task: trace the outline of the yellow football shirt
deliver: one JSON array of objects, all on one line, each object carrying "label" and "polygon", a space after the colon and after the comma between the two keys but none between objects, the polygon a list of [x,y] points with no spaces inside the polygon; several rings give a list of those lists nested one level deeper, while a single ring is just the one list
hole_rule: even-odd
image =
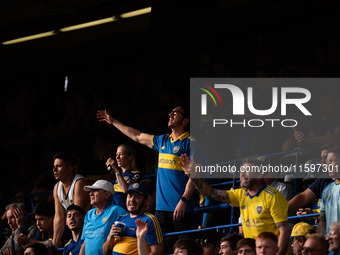
[{"label": "yellow football shirt", "polygon": [[278,238],[279,232],[275,224],[277,223],[289,220],[287,215],[288,207],[288,203],[284,196],[279,191],[272,187],[265,184],[260,189],[254,196],[250,196],[245,189],[241,188],[233,190],[228,190],[228,193],[231,206],[239,206],[242,220],[242,225],[245,238],[255,238],[259,234],[266,231],[273,232]]}]

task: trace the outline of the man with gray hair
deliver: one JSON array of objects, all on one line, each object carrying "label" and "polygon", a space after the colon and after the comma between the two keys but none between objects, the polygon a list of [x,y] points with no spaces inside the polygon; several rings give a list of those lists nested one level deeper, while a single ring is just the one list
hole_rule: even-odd
[{"label": "man with gray hair", "polygon": [[17,238],[20,234],[24,234],[29,238],[33,239],[36,234],[37,230],[36,224],[33,219],[28,217],[27,211],[23,203],[11,203],[6,208],[6,216],[8,223],[9,227],[11,228],[12,232],[10,236],[6,241],[0,251],[0,254],[7,255],[20,253],[23,253],[23,246],[17,243]]},{"label": "man with gray hair", "polygon": [[336,221],[331,223],[329,232],[326,235],[326,240],[328,240],[329,245],[329,249],[327,250],[331,253],[329,254],[338,254],[340,249],[340,221]]},{"label": "man with gray hair", "polygon": [[80,255],[90,255],[94,254],[99,255],[103,255],[102,245],[106,240],[110,232],[111,228],[115,221],[118,217],[128,213],[123,208],[112,203],[114,192],[113,184],[105,180],[97,180],[93,185],[84,187],[84,191],[89,192],[90,198],[90,202],[93,208],[87,212],[85,216],[84,225],[81,237],[84,241],[80,249]]}]

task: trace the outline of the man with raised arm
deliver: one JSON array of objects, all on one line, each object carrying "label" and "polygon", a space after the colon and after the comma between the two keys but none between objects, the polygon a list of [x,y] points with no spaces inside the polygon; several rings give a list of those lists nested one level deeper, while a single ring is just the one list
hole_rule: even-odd
[{"label": "man with raised arm", "polygon": [[53,244],[57,247],[61,247],[63,245],[61,240],[65,226],[65,222],[66,211],[67,207],[73,204],[77,205],[87,211],[90,207],[88,193],[83,190],[84,186],[90,183],[81,175],[76,173],[76,165],[74,157],[69,153],[64,152],[60,152],[55,154],[53,158],[54,160],[53,172],[56,180],[58,181],[54,187],[53,193],[55,208]]},{"label": "man with raised arm", "polygon": [[114,118],[105,110],[98,111],[97,117],[99,121],[108,123],[114,126],[124,134],[135,141],[159,152],[159,156],[156,187],[156,212],[155,214],[164,227],[164,232],[178,231],[197,227],[197,222],[196,217],[193,212],[196,204],[196,200],[193,195],[195,187],[185,174],[179,162],[180,155],[185,153],[190,155],[190,144],[191,140],[189,132],[187,130],[189,126],[189,111],[183,106],[176,106],[169,114],[168,127],[172,130],[171,134],[159,135],[153,135],[144,133],[134,128],[127,126]]},{"label": "man with raised arm", "polygon": [[[262,173],[259,171],[261,163],[258,159],[247,159],[243,162],[240,173],[241,188],[233,190],[222,190],[214,189],[201,179],[195,178],[191,179],[202,194],[214,200],[221,202],[226,202],[233,206],[236,206],[240,208],[243,229],[245,238],[251,238],[255,239],[257,235],[263,232],[273,232],[278,238],[278,244],[279,250],[278,255],[284,255],[289,249],[288,245],[290,234],[290,229],[287,222],[288,218],[287,214],[288,206],[288,202],[282,194],[274,188],[266,184],[261,177]],[[190,162],[188,155],[184,154],[180,156],[180,163],[186,173],[190,176],[190,168],[195,167]]]}]

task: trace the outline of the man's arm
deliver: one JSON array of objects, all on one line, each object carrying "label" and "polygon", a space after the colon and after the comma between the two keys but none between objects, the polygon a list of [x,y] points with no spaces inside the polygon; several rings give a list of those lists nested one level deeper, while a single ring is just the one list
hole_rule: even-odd
[{"label": "man's arm", "polygon": [[164,244],[162,243],[157,244],[153,245],[150,246],[150,253],[147,252],[147,247],[146,236],[149,228],[148,227],[147,223],[138,218],[135,222],[137,227],[136,231],[137,243],[138,254],[141,255],[160,255],[164,254]]},{"label": "man's arm", "polygon": [[303,207],[314,201],[317,197],[311,189],[307,188],[307,189],[295,196],[288,202],[289,206],[288,211],[288,213],[292,213],[296,212],[299,208]]},{"label": "man's arm", "polygon": [[134,128],[128,126],[117,120],[112,117],[110,113],[109,113],[105,110],[99,110],[97,114],[97,119],[101,122],[106,122],[109,124],[111,124],[124,134],[133,140],[150,148],[152,148],[152,144],[151,139],[152,135],[144,133]]},{"label": "man's arm", "polygon": [[54,218],[53,227],[54,232],[52,244],[59,248],[62,246],[62,241],[61,243],[62,235],[64,230],[65,222],[65,210],[60,201],[57,195],[57,187],[58,183],[56,183],[53,192],[53,194],[55,206],[55,214]]},{"label": "man's arm", "polygon": [[83,242],[83,244],[81,246],[79,253],[79,255],[85,255],[85,242]]},{"label": "man's arm", "polygon": [[[180,199],[175,209],[173,217],[174,219],[174,221],[178,221],[182,219],[184,216],[186,208],[186,202],[185,202]],[[191,179],[189,179],[186,185],[184,193],[183,193],[182,197],[185,197],[187,200],[190,199],[195,190],[195,186]]]},{"label": "man's arm", "polygon": [[189,176],[190,180],[194,183],[198,190],[204,195],[213,200],[221,202],[225,202],[230,203],[230,200],[228,194],[226,190],[221,190],[215,189],[213,188],[201,179],[195,178],[191,179],[190,176],[190,168],[192,168],[195,166],[191,162],[188,155],[184,154],[180,156],[180,161],[179,163],[182,167],[185,173]]},{"label": "man's arm", "polygon": [[291,232],[287,221],[283,221],[283,222],[276,223],[276,225],[280,233],[278,240],[278,246],[279,248],[278,255],[284,255],[286,252],[288,247],[288,243]]},{"label": "man's arm", "polygon": [[316,230],[317,233],[324,234],[326,230],[326,214],[325,212],[321,212],[320,214],[319,223]]},{"label": "man's arm", "polygon": [[74,190],[74,204],[78,206],[79,206],[85,210],[85,212],[89,210],[90,209],[89,194],[89,193],[84,191],[84,186],[91,184],[85,179],[80,179],[76,182]]}]

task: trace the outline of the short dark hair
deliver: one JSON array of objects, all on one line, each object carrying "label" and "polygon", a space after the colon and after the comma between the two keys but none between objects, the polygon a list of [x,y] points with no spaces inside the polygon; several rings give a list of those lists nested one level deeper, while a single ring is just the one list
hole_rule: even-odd
[{"label": "short dark hair", "polygon": [[233,251],[237,250],[236,249],[236,246],[237,242],[243,239],[243,236],[242,236],[238,234],[233,234],[225,236],[220,240],[220,245],[223,242],[228,241],[230,246]]},{"label": "short dark hair", "polygon": [[53,155],[53,160],[58,159],[60,159],[64,161],[64,163],[68,164],[72,166],[75,166],[76,164],[75,158],[71,153],[67,152],[59,152]]},{"label": "short dark hair", "polygon": [[249,157],[250,158],[246,158],[242,161],[242,165],[247,163],[250,164],[254,165],[255,166],[260,166],[262,162],[258,159],[257,158]]},{"label": "short dark hair", "polygon": [[328,150],[328,153],[332,153],[339,157],[340,157],[340,145],[336,145],[334,146]]},{"label": "short dark hair", "polygon": [[205,244],[210,243],[214,245],[214,247],[219,247],[219,241],[221,237],[221,235],[220,233],[213,230],[211,231],[204,231],[200,233],[197,240],[196,241],[202,244]]},{"label": "short dark hair", "polygon": [[49,218],[55,215],[54,205],[52,203],[48,202],[39,202],[35,207],[33,211],[33,215],[41,215],[45,216]]},{"label": "short dark hair", "polygon": [[178,248],[183,249],[187,249],[188,255],[200,255],[204,252],[203,251],[200,245],[192,239],[190,238],[183,238],[176,241],[173,248],[175,249]]},{"label": "short dark hair", "polygon": [[49,255],[49,253],[48,249],[44,244],[40,243],[30,243],[24,246],[24,251],[28,248],[32,248],[34,252],[35,255]]},{"label": "short dark hair", "polygon": [[239,249],[245,246],[248,246],[254,249],[254,253],[256,248],[255,240],[251,238],[245,238],[240,240],[239,240],[236,245],[236,251],[237,253]]},{"label": "short dark hair", "polygon": [[68,211],[75,210],[79,211],[84,217],[86,214],[85,210],[79,206],[75,205],[76,204],[71,204],[71,205],[67,207],[66,212],[67,213]]}]

